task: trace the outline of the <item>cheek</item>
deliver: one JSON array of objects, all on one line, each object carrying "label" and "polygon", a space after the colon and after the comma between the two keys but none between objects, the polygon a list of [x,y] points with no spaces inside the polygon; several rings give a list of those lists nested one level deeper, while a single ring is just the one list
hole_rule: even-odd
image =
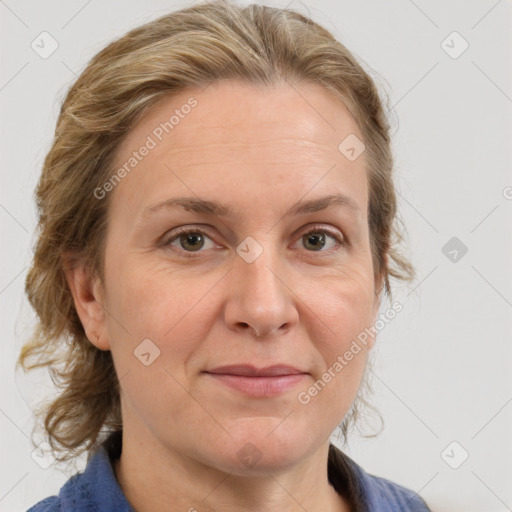
[{"label": "cheek", "polygon": [[[331,363],[339,355],[345,352],[353,340],[373,324],[374,292],[372,273],[363,268],[353,269],[344,273],[335,274],[320,287],[311,288],[304,303],[317,315],[318,319],[314,327],[322,332],[322,341],[321,345]],[[318,338],[318,332],[316,336],[311,332],[311,339]]]},{"label": "cheek", "polygon": [[206,338],[209,328],[209,316],[205,313],[208,303],[206,299],[220,277],[204,273],[200,275],[189,270],[174,270],[160,263],[155,265],[137,264],[138,258],[134,258],[131,264],[121,265],[110,274],[111,278],[108,284],[110,293],[108,307],[110,315],[109,324],[113,352],[127,352],[128,340],[130,353],[145,339],[150,339],[161,349],[161,356],[172,347],[172,362],[183,361],[196,347],[194,340],[199,341]]},{"label": "cheek", "polygon": [[339,420],[339,413],[347,410],[357,393],[365,367],[371,340],[368,335],[368,328],[373,324],[373,286],[370,272],[353,270],[344,276],[337,275],[322,289],[310,289],[307,305],[315,315],[309,314],[317,318],[311,325],[310,339],[313,340],[318,354],[314,383],[307,388],[299,401],[303,404],[311,404],[311,408],[317,408],[332,415],[334,422]]},{"label": "cheek", "polygon": [[[129,406],[124,411],[125,415],[135,411],[149,422],[155,419],[170,432],[179,427],[169,419],[182,415],[186,417],[190,415],[190,407],[195,405],[186,390],[189,378],[187,365],[208,335],[210,328],[209,319],[213,318],[213,313],[204,299],[218,280],[218,276],[193,276],[161,266],[130,264],[112,269],[109,283],[109,335],[117,373],[120,379],[122,398]],[[145,360],[149,365],[144,365],[144,356],[149,353]]]}]

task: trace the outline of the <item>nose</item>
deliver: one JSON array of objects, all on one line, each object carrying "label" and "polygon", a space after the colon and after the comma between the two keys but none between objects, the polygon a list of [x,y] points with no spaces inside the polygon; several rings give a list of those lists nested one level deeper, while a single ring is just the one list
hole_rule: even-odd
[{"label": "nose", "polygon": [[235,259],[234,267],[229,274],[230,278],[229,283],[227,283],[228,297],[225,309],[225,322],[229,329],[244,334],[248,332],[257,337],[263,337],[285,333],[298,321],[298,314],[295,304],[295,297],[292,288],[285,278],[283,267],[276,256],[269,250],[265,249],[251,264],[238,255]]}]

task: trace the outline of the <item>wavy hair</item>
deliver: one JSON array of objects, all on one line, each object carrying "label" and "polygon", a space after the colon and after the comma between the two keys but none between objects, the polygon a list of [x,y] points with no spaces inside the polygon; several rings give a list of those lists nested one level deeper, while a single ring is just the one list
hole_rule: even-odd
[{"label": "wavy hair", "polygon": [[[103,432],[122,430],[119,384],[110,351],[99,350],[87,339],[65,277],[64,254],[71,253],[87,263],[102,281],[107,217],[109,198],[98,200],[93,193],[114,174],[113,156],[132,126],[162,98],[196,86],[205,86],[214,80],[231,79],[262,85],[311,83],[322,85],[343,101],[360,129],[366,148],[369,194],[368,217],[374,274],[382,279],[384,293],[391,297],[390,277],[406,281],[413,280],[415,270],[399,250],[403,235],[402,224],[396,214],[397,203],[392,174],[393,166],[389,123],[374,81],[353,56],[330,32],[300,13],[261,5],[237,6],[226,0],[216,0],[184,8],[137,27],[111,43],[94,56],[69,90],[62,103],[51,148],[45,157],[36,192],[38,223],[33,259],[25,283],[25,292],[38,317],[34,332],[22,348],[16,364],[26,371],[45,366],[58,390],[56,398],[39,408],[36,414],[57,460],[63,462],[96,448]],[[339,427],[346,443],[349,428],[368,404],[362,394],[367,382],[365,377],[357,399]]]}]

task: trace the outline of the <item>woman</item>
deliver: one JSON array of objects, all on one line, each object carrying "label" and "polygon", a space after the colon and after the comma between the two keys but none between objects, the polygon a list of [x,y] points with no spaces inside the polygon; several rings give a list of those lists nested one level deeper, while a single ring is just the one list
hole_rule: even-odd
[{"label": "woman", "polygon": [[396,207],[388,126],[375,85],[349,52],[324,29],[297,13],[253,5],[243,9],[222,0],[180,10],[133,30],[95,56],[66,96],[37,191],[40,231],[33,264],[27,279],[27,294],[41,321],[33,339],[23,348],[19,362],[26,368],[47,365],[63,391],[43,414],[49,442],[62,461],[88,451],[88,466],[64,485],[59,494],[37,503],[30,511],[166,511],[190,510],[427,511],[426,503],[411,490],[369,474],[328,441],[339,423],[345,438],[364,400],[362,396],[381,296],[390,293],[389,276],[408,280],[414,271],[397,251]]}]

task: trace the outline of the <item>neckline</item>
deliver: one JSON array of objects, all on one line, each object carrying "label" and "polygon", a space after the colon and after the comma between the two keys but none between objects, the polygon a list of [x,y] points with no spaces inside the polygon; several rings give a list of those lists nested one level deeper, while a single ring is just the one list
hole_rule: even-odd
[{"label": "neckline", "polygon": [[[335,490],[339,494],[348,502],[352,512],[366,512],[368,507],[363,486],[357,464],[347,454],[330,442],[328,454],[328,480]],[[114,467],[115,461],[119,459],[122,452],[122,431],[112,431],[108,436],[101,444],[107,454],[115,477]]]}]

